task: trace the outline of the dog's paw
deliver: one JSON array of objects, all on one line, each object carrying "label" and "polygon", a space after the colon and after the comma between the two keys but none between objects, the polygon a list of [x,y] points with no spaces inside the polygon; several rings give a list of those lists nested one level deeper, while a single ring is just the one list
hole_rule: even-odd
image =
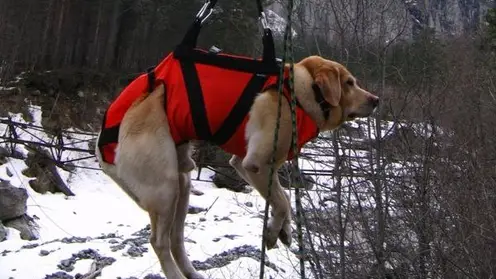
[{"label": "dog's paw", "polygon": [[281,226],[275,225],[280,222],[274,222],[274,219],[271,218],[271,219],[267,225],[267,229],[265,233],[265,243],[268,250],[269,250],[275,247],[277,242],[278,236],[281,230]]},{"label": "dog's paw", "polygon": [[292,240],[292,231],[291,222],[287,220],[284,223],[282,228],[279,233],[278,237],[281,242],[288,247],[291,246]]}]

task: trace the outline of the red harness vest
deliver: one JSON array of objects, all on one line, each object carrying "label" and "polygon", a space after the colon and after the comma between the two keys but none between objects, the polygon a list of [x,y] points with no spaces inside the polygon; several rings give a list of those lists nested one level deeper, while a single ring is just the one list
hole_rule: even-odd
[{"label": "red harness vest", "polygon": [[[104,161],[113,165],[117,145],[119,126],[126,112],[135,100],[147,92],[152,87],[164,82],[165,88],[165,108],[172,137],[177,145],[192,140],[204,140],[215,143],[228,153],[244,157],[246,153],[245,127],[249,117],[249,111],[257,94],[269,87],[277,86],[278,76],[276,72],[265,73],[252,69],[254,64],[259,62],[250,58],[223,54],[214,54],[195,49],[195,53],[182,56],[176,53],[170,53],[153,71],[153,77],[148,74],[143,74],[130,83],[111,104],[104,115],[103,126],[98,145]],[[304,144],[316,137],[319,132],[317,125],[303,110],[299,105],[296,110],[298,138],[296,143],[299,151]],[[284,92],[286,99],[290,101],[288,91],[285,85]],[[291,148],[288,154],[288,159],[292,159],[294,155]]]}]

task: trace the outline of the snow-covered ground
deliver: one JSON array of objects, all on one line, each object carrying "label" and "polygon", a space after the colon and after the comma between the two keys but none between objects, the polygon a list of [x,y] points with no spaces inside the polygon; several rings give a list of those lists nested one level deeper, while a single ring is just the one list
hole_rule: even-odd
[{"label": "snow-covered ground", "polygon": [[[40,227],[40,239],[35,241],[21,240],[16,230],[9,229],[8,239],[0,244],[0,278],[43,278],[47,279],[78,278],[77,274],[86,274],[94,261],[107,264],[100,278],[164,278],[149,276],[153,274],[161,274],[160,266],[148,241],[149,231],[147,214],[139,208],[100,170],[77,168],[73,174],[58,168],[59,173],[74,193],[75,197],[67,197],[62,194],[38,194],[29,187],[29,178],[21,174],[26,167],[24,160],[10,159],[0,167],[0,179],[7,180],[16,187],[25,188],[28,192],[28,215],[35,218]],[[209,182],[192,181],[196,191],[204,194],[191,194],[190,205],[199,211],[188,214],[186,222],[186,248],[193,263],[208,278],[259,278],[259,262],[265,201],[254,190],[250,193],[236,193],[223,189],[219,189]],[[367,174],[375,164],[371,142],[376,136],[373,119],[348,122],[346,131],[337,144],[339,155],[347,157],[340,182],[342,193],[354,193],[343,203],[351,208],[357,204],[372,211],[375,206],[373,187],[368,179]],[[324,220],[327,214],[334,216],[336,178],[331,174],[322,174],[335,168],[335,148],[328,133],[307,146],[302,152],[312,160],[300,158],[299,165],[316,183],[310,191],[304,191],[303,206],[309,209],[320,208]],[[278,248],[267,252],[266,278],[298,278],[299,263],[295,253],[297,244],[295,240],[290,250],[279,243]],[[386,172],[407,179],[409,174],[406,168],[415,162],[387,162],[382,158]],[[36,130],[18,134],[25,140],[38,141],[51,139],[42,130]],[[384,138],[393,134],[395,129],[406,124],[382,121],[380,137]],[[95,136],[89,135],[65,138],[65,142],[73,142],[75,147],[88,149],[88,142],[84,140]],[[426,126],[409,124],[416,136],[430,136],[433,130]],[[33,124],[41,127],[41,108],[32,105],[30,110],[34,120]],[[93,157],[76,163],[83,167],[98,168],[98,164]],[[72,159],[88,155],[69,152],[64,152],[62,159]],[[202,169],[201,180],[209,180],[213,173],[207,169]],[[12,114],[12,120],[24,122],[20,114]],[[0,134],[4,134],[7,127],[0,123]],[[334,241],[330,238],[320,239],[319,243]],[[19,144],[19,151],[27,153]],[[191,177],[197,177],[197,173],[193,172]],[[47,276],[58,272],[57,276]],[[294,208],[294,195],[291,194]]]},{"label": "snow-covered ground", "polygon": [[[148,215],[135,205],[105,174],[98,170],[78,169],[72,173],[59,169],[71,190],[75,193],[75,197],[67,197],[62,194],[39,194],[31,189],[28,183],[30,179],[21,173],[27,167],[23,160],[9,159],[7,163],[0,166],[0,178],[9,181],[13,186],[25,188],[29,194],[27,214],[34,218],[39,226],[40,238],[35,241],[22,241],[16,229],[8,229],[7,241],[0,242],[0,278],[30,279],[43,278],[58,272],[63,272],[77,278],[76,274],[83,274],[87,273],[94,258],[103,259],[108,257],[110,265],[104,267],[100,278],[152,278],[149,274],[162,274],[156,257],[147,240]],[[264,201],[255,191],[248,194],[236,193],[223,189],[218,189],[210,183],[193,181],[194,189],[201,191],[204,195],[191,195],[190,205],[208,210],[187,216],[185,234],[187,238],[186,248],[192,261],[205,262],[202,266],[208,268],[209,264],[225,266],[206,269],[200,272],[210,278],[259,278],[259,261],[256,256],[261,243]],[[267,260],[271,266],[266,268],[266,278],[298,278],[298,260],[292,252],[282,245],[267,252]],[[234,248],[241,257],[226,261],[214,256]],[[31,110],[35,120],[34,124],[40,125],[41,111],[39,107],[33,106]],[[41,131],[33,135],[26,133],[20,135],[23,139],[47,138]],[[82,161],[79,165],[91,167],[99,167],[95,159]],[[212,173],[204,169],[201,173],[202,177],[208,179]],[[79,142],[77,146],[88,149],[87,142]],[[15,121],[23,121],[20,115],[11,115]],[[6,126],[0,124],[0,133],[4,133]],[[77,155],[67,152],[66,157],[71,158]],[[20,145],[19,150],[26,152]]]}]

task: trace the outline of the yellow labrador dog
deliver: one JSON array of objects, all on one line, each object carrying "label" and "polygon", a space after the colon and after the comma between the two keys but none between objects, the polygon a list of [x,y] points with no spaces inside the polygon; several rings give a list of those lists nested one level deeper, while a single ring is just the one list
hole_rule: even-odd
[{"label": "yellow labrador dog", "polygon": [[[164,110],[164,85],[159,85],[149,95],[134,102],[124,115],[118,135],[118,144],[115,150],[115,164],[109,164],[104,161],[98,147],[96,153],[104,172],[108,175],[143,209],[149,213],[151,225],[151,235],[150,242],[168,279],[191,278],[204,278],[193,266],[186,253],[184,243],[184,223],[187,212],[191,182],[189,172],[196,167],[190,156],[190,148],[188,143],[178,145],[172,140],[168,116]],[[295,64],[295,91],[299,106],[315,124],[319,131],[328,131],[334,129],[344,122],[359,117],[368,117],[379,103],[379,98],[358,86],[355,77],[341,64],[316,56],[310,56]],[[243,158],[235,155],[231,158],[230,163],[245,181],[254,187],[266,199],[273,142],[277,118],[279,96],[277,90],[271,88],[257,95],[249,111],[249,119],[245,126],[246,154]],[[269,202],[274,213],[269,221],[266,244],[269,249],[274,247],[278,238],[286,245],[291,245],[291,207],[289,199],[280,184],[277,175],[274,173],[272,190]],[[279,168],[286,160],[291,146],[291,134],[292,130],[290,106],[288,101],[283,99],[275,167]]]}]

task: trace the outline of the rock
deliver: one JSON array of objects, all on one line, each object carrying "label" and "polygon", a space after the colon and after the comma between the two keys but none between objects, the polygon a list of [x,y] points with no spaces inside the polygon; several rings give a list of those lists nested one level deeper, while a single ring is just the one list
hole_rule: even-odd
[{"label": "rock", "polygon": [[214,221],[230,221],[231,223],[233,222],[232,219],[228,218],[230,217],[225,216],[219,219],[218,217],[216,217],[214,219]]},{"label": "rock", "polygon": [[296,173],[296,178],[302,178],[304,182],[300,183],[296,183],[292,185],[291,185],[290,181],[291,181],[292,168],[291,167],[288,163],[284,163],[280,169],[278,171],[279,178],[281,186],[286,189],[298,187],[299,188],[303,188],[309,190],[313,188],[315,181],[309,176],[304,175],[300,173]]},{"label": "rock", "polygon": [[92,155],[95,155],[96,143],[96,139],[93,139],[88,141],[88,148],[89,152],[88,153]]},{"label": "rock", "polygon": [[6,241],[7,233],[6,229],[3,225],[1,221],[0,222],[0,242],[4,241],[5,239]]},{"label": "rock", "polygon": [[20,248],[25,249],[32,249],[37,247],[40,245],[37,243],[32,243],[24,245]]},{"label": "rock", "polygon": [[207,166],[210,164],[214,166],[215,174],[211,177],[214,184],[219,188],[224,188],[236,192],[242,192],[246,191],[246,182],[242,179],[239,176],[233,168],[228,164],[231,156],[218,147],[206,142],[200,142],[202,143],[197,143],[193,151],[192,157],[199,169]]},{"label": "rock", "polygon": [[230,234],[226,234],[225,236],[224,234],[224,237],[229,239],[232,240],[233,240],[237,237],[239,237],[239,235]]},{"label": "rock", "polygon": [[201,222],[205,222],[206,220],[206,218],[202,217],[200,217],[199,221]]},{"label": "rock", "polygon": [[2,165],[6,163],[7,163],[8,159],[7,161],[7,150],[5,148],[1,147],[0,148],[0,165]]},{"label": "rock", "polygon": [[148,252],[148,248],[141,246],[131,246],[127,251],[127,255],[131,256],[132,257],[142,257],[144,253]]},{"label": "rock", "polygon": [[145,276],[144,279],[167,279],[158,274],[149,274]]},{"label": "rock", "polygon": [[190,205],[188,209],[188,213],[191,214],[196,214],[200,213],[204,211],[206,211],[206,209],[204,208],[193,206]]},{"label": "rock", "polygon": [[28,146],[29,152],[26,160],[25,161],[28,166],[28,169],[24,170],[23,174],[29,177],[36,177],[36,179],[29,181],[30,186],[37,192],[43,194],[47,192],[55,193],[60,192],[64,193],[67,196],[74,196],[74,194],[67,186],[60,176],[56,168],[56,164],[48,151],[36,146]]},{"label": "rock", "polygon": [[86,237],[78,237],[75,236],[71,237],[65,237],[61,239],[61,242],[64,243],[84,243],[88,241],[88,238]]},{"label": "rock", "polygon": [[40,250],[39,255],[41,256],[45,256],[49,255],[50,252],[46,250],[42,250],[44,249]]},{"label": "rock", "polygon": [[65,272],[61,271],[48,275],[45,276],[44,279],[71,279],[75,278],[71,275]]},{"label": "rock", "polygon": [[251,202],[245,202],[245,206],[249,207],[253,207],[253,203]]},{"label": "rock", "polygon": [[28,196],[27,192],[25,189],[12,186],[9,182],[4,180],[0,180],[0,220],[8,220],[16,218],[25,214],[27,209],[26,203]]},{"label": "rock", "polygon": [[19,230],[20,232],[21,239],[28,240],[35,240],[39,239],[39,234],[38,227],[32,218],[27,215],[22,215],[22,216],[5,222],[5,226],[7,226]]},{"label": "rock", "polygon": [[193,188],[192,187],[190,191],[193,195],[200,196],[204,195],[205,194],[201,191],[197,189]]},{"label": "rock", "polygon": [[6,149],[8,148],[2,147],[0,145],[0,164],[3,164],[7,162],[7,157],[11,157],[17,159],[25,159],[25,156],[20,151],[16,150]]},{"label": "rock", "polygon": [[58,268],[67,272],[70,272],[74,270],[74,266],[77,261],[84,259],[93,259],[95,262],[95,269],[99,269],[109,265],[116,261],[115,258],[101,256],[96,250],[90,249],[80,250],[78,253],[73,254],[70,258],[62,260],[57,266]]},{"label": "rock", "polygon": [[[193,266],[199,271],[208,270],[214,268],[219,268],[228,265],[229,263],[238,259],[241,257],[249,257],[257,261],[260,261],[261,251],[253,246],[247,245],[243,245],[223,252],[219,254],[216,254],[202,262],[196,260],[192,261]],[[283,271],[279,268],[273,263],[269,261],[271,260],[266,260],[265,266],[273,269],[277,271]]]},{"label": "rock", "polygon": [[13,174],[11,170],[10,171],[10,167],[9,169],[7,166],[6,171],[7,176],[12,177],[13,177]]},{"label": "rock", "polygon": [[237,192],[245,192],[247,184],[242,178],[240,178],[236,171],[231,167],[218,167],[214,169],[216,170],[215,174],[211,177],[214,184],[219,188],[225,188],[232,191]]}]

